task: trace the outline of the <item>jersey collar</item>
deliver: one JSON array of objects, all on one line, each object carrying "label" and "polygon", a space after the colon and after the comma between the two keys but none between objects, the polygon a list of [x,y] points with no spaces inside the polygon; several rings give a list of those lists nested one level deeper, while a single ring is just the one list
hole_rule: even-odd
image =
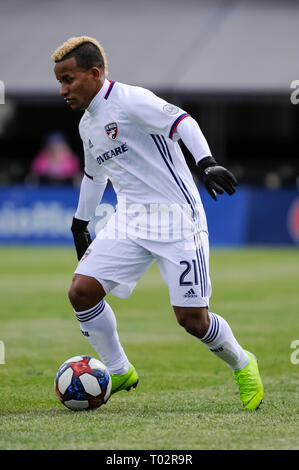
[{"label": "jersey collar", "polygon": [[99,91],[94,97],[87,108],[86,109],[88,112],[92,114],[95,113],[98,108],[108,89],[109,89],[110,83],[106,78],[105,81],[102,87]]}]

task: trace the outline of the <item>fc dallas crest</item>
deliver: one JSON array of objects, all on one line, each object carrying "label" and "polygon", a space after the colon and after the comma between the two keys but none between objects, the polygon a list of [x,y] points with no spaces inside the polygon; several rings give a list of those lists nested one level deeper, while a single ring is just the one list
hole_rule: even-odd
[{"label": "fc dallas crest", "polygon": [[118,132],[118,128],[116,122],[112,122],[114,123],[110,123],[105,126],[105,130],[107,135],[110,139],[115,140],[117,136]]}]

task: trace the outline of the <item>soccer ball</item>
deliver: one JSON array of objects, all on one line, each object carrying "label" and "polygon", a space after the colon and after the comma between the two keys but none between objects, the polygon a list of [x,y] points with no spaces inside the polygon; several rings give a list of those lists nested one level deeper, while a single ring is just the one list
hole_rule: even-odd
[{"label": "soccer ball", "polygon": [[94,409],[99,407],[107,402],[111,394],[111,388],[112,384],[110,375],[106,367],[102,362],[95,358],[87,356],[75,356],[64,362],[59,368],[56,375],[54,384],[56,393],[60,401],[68,408],[72,410],[83,410]]}]

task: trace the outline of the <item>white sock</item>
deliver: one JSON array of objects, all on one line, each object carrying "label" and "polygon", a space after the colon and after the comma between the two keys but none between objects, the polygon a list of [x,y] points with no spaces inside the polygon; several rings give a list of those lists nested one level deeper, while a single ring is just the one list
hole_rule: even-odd
[{"label": "white sock", "polygon": [[106,366],[111,374],[122,374],[128,371],[130,364],[126,355],[120,343],[117,328],[117,322],[113,311],[109,304],[104,299],[91,309],[75,313],[80,325],[81,330],[83,334],[94,348],[100,357],[102,361]]},{"label": "white sock", "polygon": [[248,364],[249,360],[247,355],[235,338],[229,325],[222,317],[211,312],[209,312],[210,322],[209,328],[205,336],[201,340],[215,355],[225,361],[232,370],[242,369]]}]

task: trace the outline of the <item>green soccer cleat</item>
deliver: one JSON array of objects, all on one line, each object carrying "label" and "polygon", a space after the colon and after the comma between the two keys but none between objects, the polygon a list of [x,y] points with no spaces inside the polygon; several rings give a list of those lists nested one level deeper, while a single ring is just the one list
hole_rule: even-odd
[{"label": "green soccer cleat", "polygon": [[112,385],[111,394],[115,393],[122,390],[126,390],[129,391],[132,387],[135,388],[137,387],[139,380],[138,375],[133,365],[131,363],[129,369],[125,374],[109,374],[111,375]]},{"label": "green soccer cleat", "polygon": [[259,372],[258,367],[257,361],[255,357],[251,352],[245,351],[249,358],[249,362],[246,367],[234,371],[234,378],[238,385],[239,389],[240,397],[243,405],[243,409],[248,410],[256,410],[260,405],[262,401],[264,392],[263,386]]}]

